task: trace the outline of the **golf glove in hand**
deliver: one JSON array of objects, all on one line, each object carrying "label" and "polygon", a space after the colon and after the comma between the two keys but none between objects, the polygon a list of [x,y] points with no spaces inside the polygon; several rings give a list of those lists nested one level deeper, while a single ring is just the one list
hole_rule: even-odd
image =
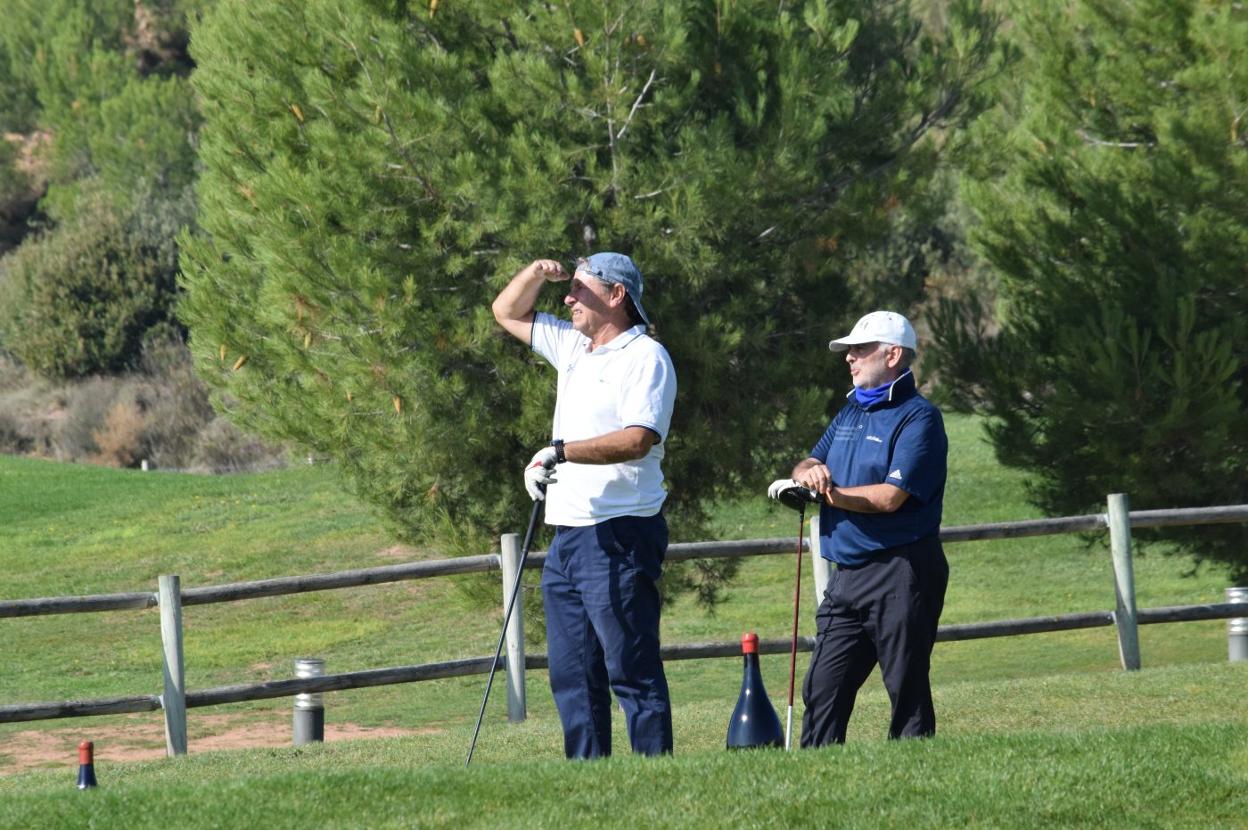
[{"label": "golf glove in hand", "polygon": [[819,502],[819,494],[791,478],[776,480],[768,487],[768,496],[795,510],[803,508],[807,504]]},{"label": "golf glove in hand", "polygon": [[554,447],[547,446],[538,451],[533,457],[524,472],[525,487],[531,497],[535,501],[544,500],[546,485],[557,482],[553,475],[554,468],[557,462],[557,453]]}]

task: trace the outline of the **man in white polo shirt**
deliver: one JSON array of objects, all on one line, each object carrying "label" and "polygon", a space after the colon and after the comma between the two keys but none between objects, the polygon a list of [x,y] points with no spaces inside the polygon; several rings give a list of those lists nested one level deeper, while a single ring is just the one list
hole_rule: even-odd
[{"label": "man in white polo shirt", "polygon": [[[666,350],[646,333],[649,322],[641,304],[642,275],[629,256],[605,251],[578,262],[571,277],[557,260],[537,260],[518,272],[493,302],[492,310],[500,325],[555,366],[558,380],[552,444],[536,452],[524,473],[526,487],[533,499],[546,499],[545,521],[556,528],[542,577],[552,693],[562,722],[568,758],[594,758],[611,754],[611,690],[624,709],[632,751],[652,755],[673,751],[670,696],[659,652],[660,599],[657,585],[669,537],[661,509],[666,496],[660,466],[676,393],[675,372]],[[564,300],[571,322],[533,311],[544,282],[571,281]]]}]

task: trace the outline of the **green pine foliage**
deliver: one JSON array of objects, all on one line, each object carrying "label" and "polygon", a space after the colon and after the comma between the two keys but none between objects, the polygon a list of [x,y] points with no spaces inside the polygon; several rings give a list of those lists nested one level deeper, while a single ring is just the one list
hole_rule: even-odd
[{"label": "green pine foliage", "polygon": [[[942,327],[953,364],[977,375],[973,402],[995,418],[991,433],[1002,460],[1031,471],[1033,501],[1053,515],[1099,509],[1107,493],[1127,492],[1136,509],[1248,502],[1248,270],[1245,265],[1248,248],[1248,13],[1242,5],[1200,0],[1154,0],[1130,4],[1087,0],[1020,3],[1012,32],[1023,52],[1019,86],[1006,105],[976,129],[987,152],[967,190],[978,217],[977,246],[1001,277],[999,307],[946,308]],[[1248,536],[1239,525],[1209,532],[1195,547],[1196,557],[1231,562],[1238,576],[1248,576]]]},{"label": "green pine foliage", "polygon": [[[155,187],[175,194],[193,181],[195,160],[194,136],[198,127],[197,107],[186,77],[146,73],[135,51],[137,39],[134,4],[114,2],[103,4],[69,3],[53,29],[49,22],[31,35],[47,37],[34,48],[31,73],[41,108],[37,124],[52,135],[47,163],[50,186],[40,208],[59,222],[73,218],[81,187],[104,188],[124,211],[138,192]],[[103,19],[101,8],[112,10],[113,16]]]},{"label": "green pine foliage", "polygon": [[40,126],[42,110],[73,101],[72,90],[80,81],[76,80],[85,65],[84,56],[93,47],[116,53],[125,49],[123,34],[134,12],[134,3],[123,0],[6,0],[4,7],[4,24],[0,29],[0,78],[4,81],[0,95],[0,126],[6,131],[27,132]]},{"label": "green pine foliage", "polygon": [[[994,67],[993,19],[972,2],[954,3],[941,36],[929,34],[899,2],[728,2],[425,3],[305,0],[257,4],[226,0],[193,32],[194,82],[202,101],[200,217],[204,238],[183,238],[184,319],[202,373],[240,424],[333,457],[359,492],[413,537],[437,538],[449,549],[478,552],[490,536],[528,514],[518,472],[534,450],[549,440],[554,373],[497,329],[488,304],[515,271],[537,256],[573,260],[598,249],[628,251],[646,273],[646,306],[677,367],[679,390],[666,463],[677,530],[695,527],[708,500],[743,488],[758,491],[807,450],[844,394],[845,379],[826,351],[827,338],[862,312],[853,256],[884,234],[889,212],[907,198],[941,145],[929,138],[982,106],[979,79]],[[558,314],[562,295],[550,287],[539,307]]]}]

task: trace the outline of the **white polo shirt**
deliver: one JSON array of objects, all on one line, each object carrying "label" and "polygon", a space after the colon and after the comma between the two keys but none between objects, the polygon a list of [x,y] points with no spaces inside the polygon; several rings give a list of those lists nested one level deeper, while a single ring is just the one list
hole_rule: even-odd
[{"label": "white polo shirt", "polygon": [[587,526],[621,516],[652,516],[659,512],[665,499],[661,466],[676,393],[676,373],[666,349],[646,334],[644,326],[637,325],[589,352],[590,340],[572,327],[571,323],[539,311],[532,325],[532,349],[558,369],[557,397],[553,423],[553,437],[568,442],[592,438],[632,426],[640,426],[652,430],[661,438],[642,459],[606,465],[567,463],[558,465],[546,495],[545,520],[550,525]]}]

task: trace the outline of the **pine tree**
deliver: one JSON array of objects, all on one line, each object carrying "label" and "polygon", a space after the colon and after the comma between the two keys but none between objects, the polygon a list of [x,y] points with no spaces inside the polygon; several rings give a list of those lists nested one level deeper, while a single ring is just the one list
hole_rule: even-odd
[{"label": "pine tree", "polygon": [[[943,37],[927,35],[900,2],[701,2],[428,3],[303,0],[257,4],[227,0],[193,33],[194,83],[203,103],[200,239],[185,239],[183,310],[202,374],[218,388],[220,402],[246,427],[299,443],[335,459],[355,488],[411,534],[477,553],[500,528],[513,528],[525,511],[518,470],[549,437],[554,376],[496,328],[488,303],[515,271],[534,258],[616,250],[632,254],[646,275],[646,306],[677,366],[679,391],[665,466],[677,527],[692,528],[711,499],[762,487],[811,445],[844,392],[844,380],[825,349],[829,335],[861,313],[851,278],[854,252],[867,248],[940,146],[929,135],[959,122],[982,104],[977,81],[993,64],[993,19],[971,2],[955,3]],[[558,314],[560,295],[545,292],[542,307]]]},{"label": "pine tree", "polygon": [[[979,369],[977,403],[993,417],[991,435],[1001,459],[1032,473],[1034,503],[1054,515],[1097,510],[1109,492],[1126,492],[1138,509],[1248,502],[1248,293],[1248,123],[1248,13],[1241,5],[1199,0],[1150,0],[1129,4],[1092,0],[1021,3],[1013,30],[1024,56],[1016,76],[1021,82],[1008,104],[977,128],[988,154],[968,190],[979,219],[977,246],[1001,275],[1000,333],[988,337],[987,309],[950,309],[941,328],[956,362]],[[1238,576],[1248,575],[1248,533],[1239,525],[1212,530],[1177,529],[1173,536],[1192,544],[1197,558],[1229,562]],[[980,336],[965,336],[971,320]]]}]

